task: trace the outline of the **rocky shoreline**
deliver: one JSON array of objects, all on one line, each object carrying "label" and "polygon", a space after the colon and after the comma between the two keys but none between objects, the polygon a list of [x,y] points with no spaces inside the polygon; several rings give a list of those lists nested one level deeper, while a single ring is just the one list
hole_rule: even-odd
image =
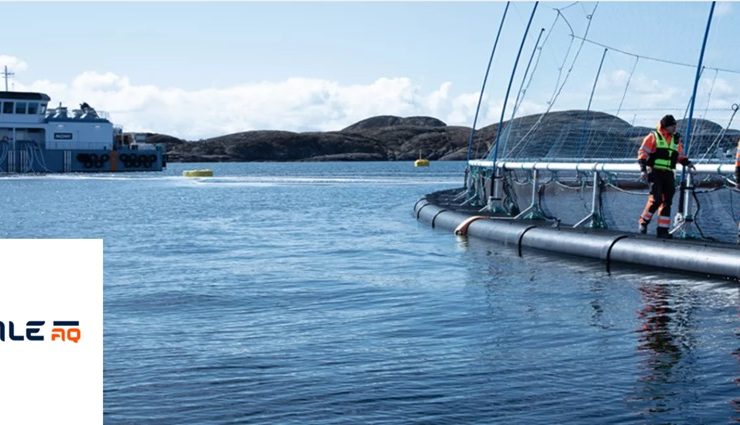
[{"label": "rocky shoreline", "polygon": [[[465,160],[471,128],[462,126],[451,126],[433,117],[376,116],[361,121],[339,131],[299,133],[273,130],[246,131],[197,141],[188,141],[161,134],[147,134],[146,142],[165,144],[169,162],[238,162],[261,161],[399,161],[414,160],[420,156],[432,160]],[[608,145],[599,144],[600,153],[589,153],[594,157],[614,157],[614,152],[636,150],[642,138],[650,129],[643,127],[634,127],[619,118],[605,113],[575,110],[549,113],[542,121],[540,127],[543,134],[562,132],[564,128],[578,138],[580,129],[589,128],[591,141],[603,129],[609,129],[603,136],[609,140]],[[473,157],[482,157],[495,138],[498,123],[476,130],[474,145],[479,148]],[[515,119],[511,125],[520,132],[530,127],[541,115],[531,115]],[[707,137],[699,137],[699,145],[704,138],[709,144],[722,127],[707,120],[702,125]],[[535,144],[521,155],[532,157],[545,157],[547,145],[546,139],[542,144]],[[728,130],[719,146],[734,146],[740,133],[736,130]],[[695,152],[701,151],[701,146],[695,146]],[[583,124],[589,119],[589,126]]]}]

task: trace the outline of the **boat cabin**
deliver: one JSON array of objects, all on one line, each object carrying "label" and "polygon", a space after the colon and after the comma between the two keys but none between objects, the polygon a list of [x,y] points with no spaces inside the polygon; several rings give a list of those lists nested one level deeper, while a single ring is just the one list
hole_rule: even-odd
[{"label": "boat cabin", "polygon": [[0,91],[0,142],[6,142],[15,145],[21,142],[30,142],[46,150],[112,149],[114,129],[105,113],[97,111],[86,103],[81,104],[79,109],[75,109],[70,112],[60,104],[58,108],[48,108],[50,97],[44,93]]}]

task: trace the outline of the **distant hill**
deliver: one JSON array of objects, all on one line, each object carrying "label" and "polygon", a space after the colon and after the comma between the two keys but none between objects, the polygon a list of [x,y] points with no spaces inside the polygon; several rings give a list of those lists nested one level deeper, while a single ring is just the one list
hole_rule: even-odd
[{"label": "distant hill", "polygon": [[[147,134],[147,142],[165,144],[170,162],[295,161],[376,161],[413,160],[420,156],[432,160],[464,160],[467,156],[467,147],[471,129],[463,126],[449,126],[441,120],[431,117],[402,117],[385,115],[368,118],[338,131],[301,133],[273,130],[247,131],[196,141],[188,141],[161,134]],[[652,129],[644,127],[635,127],[620,118],[601,112],[572,110],[549,113],[543,117],[539,114],[520,117],[504,124],[510,143],[502,145],[500,155],[511,155],[518,158],[552,158],[564,156],[570,158],[614,158],[635,155],[641,139]],[[720,150],[733,149],[740,134],[737,130],[730,130],[718,141],[716,137],[723,127],[710,121],[696,120],[692,152],[702,152],[713,144]],[[473,157],[483,157],[495,139],[498,123],[476,130]],[[679,131],[685,132],[685,121],[679,121]],[[526,135],[530,143],[515,143]],[[589,143],[577,143],[582,140]]]}]

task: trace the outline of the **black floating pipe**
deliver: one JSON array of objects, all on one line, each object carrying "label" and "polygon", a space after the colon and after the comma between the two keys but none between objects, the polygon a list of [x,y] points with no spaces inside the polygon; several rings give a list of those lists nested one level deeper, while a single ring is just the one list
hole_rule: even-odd
[{"label": "black floating pipe", "polygon": [[[613,262],[653,267],[666,270],[696,273],[740,280],[740,250],[730,245],[709,244],[702,242],[678,240],[649,239],[612,231],[543,227],[527,222],[516,221],[509,219],[482,218],[471,223],[467,230],[467,235],[498,242],[517,248],[520,256],[522,247],[537,249],[571,255],[605,260],[608,270]],[[434,227],[451,232],[470,216],[469,215],[445,209],[428,202],[417,202],[414,211],[419,221],[430,224],[434,221]]]}]

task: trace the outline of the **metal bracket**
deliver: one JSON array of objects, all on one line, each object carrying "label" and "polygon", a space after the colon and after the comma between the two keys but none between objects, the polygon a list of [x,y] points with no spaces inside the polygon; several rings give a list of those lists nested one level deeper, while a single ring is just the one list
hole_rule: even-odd
[{"label": "metal bracket", "polygon": [[691,212],[691,200],[694,191],[693,176],[691,172],[688,172],[686,180],[686,185],[684,189],[684,197],[683,214],[679,213],[675,216],[675,227],[668,232],[675,238],[680,239],[692,239],[697,240],[702,239],[701,233],[697,227],[692,213]]},{"label": "metal bracket", "polygon": [[600,213],[600,208],[597,208],[602,190],[602,182],[599,176],[599,171],[594,171],[593,183],[592,204],[591,211],[589,215],[585,217],[574,225],[571,227],[576,228],[586,223],[590,223],[585,227],[602,229],[606,229],[607,225],[604,219]]},{"label": "metal bracket", "polygon": [[539,191],[538,180],[538,170],[533,168],[532,173],[533,180],[532,183],[532,188],[531,201],[530,205],[514,218],[516,219],[529,220],[546,220],[546,215],[542,209],[540,203],[538,191]]}]

